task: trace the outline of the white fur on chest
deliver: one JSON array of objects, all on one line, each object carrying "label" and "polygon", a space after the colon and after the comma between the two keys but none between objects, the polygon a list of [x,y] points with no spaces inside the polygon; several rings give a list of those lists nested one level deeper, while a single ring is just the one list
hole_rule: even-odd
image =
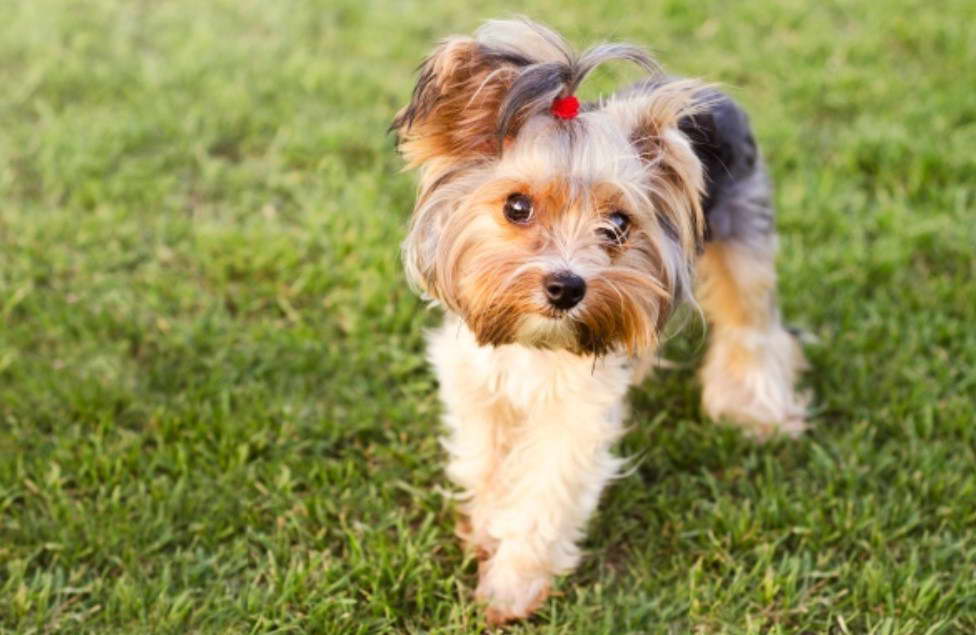
[{"label": "white fur on chest", "polygon": [[430,334],[429,354],[444,389],[455,382],[479,386],[495,397],[507,401],[510,405],[526,414],[539,410],[551,409],[561,403],[581,401],[597,407],[606,407],[620,400],[626,392],[630,377],[629,360],[620,354],[598,358],[576,355],[566,351],[537,349],[515,344],[496,347],[479,346],[469,329],[456,316],[448,316],[442,326]]},{"label": "white fur on chest", "polygon": [[623,431],[623,400],[630,378],[629,362],[624,356],[584,357],[561,351],[534,349],[519,345],[482,347],[458,317],[448,314],[443,325],[429,335],[429,356],[439,378],[446,434],[441,439],[449,457],[446,474],[459,487],[463,520],[459,532],[476,552],[490,556],[490,566],[484,567],[477,595],[495,598],[517,613],[524,612],[547,588],[552,575],[572,570],[581,556],[576,544],[605,484],[618,473],[622,461],[611,454],[611,447]]}]

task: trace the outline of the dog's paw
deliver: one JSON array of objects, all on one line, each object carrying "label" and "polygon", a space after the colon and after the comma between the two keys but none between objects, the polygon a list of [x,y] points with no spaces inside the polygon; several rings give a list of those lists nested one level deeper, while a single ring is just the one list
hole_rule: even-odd
[{"label": "dog's paw", "polygon": [[760,442],[778,436],[797,437],[808,429],[807,410],[811,395],[797,390],[796,385],[800,372],[808,366],[798,343],[786,330],[778,329],[771,332],[747,332],[717,342],[710,351],[702,371],[703,392],[702,397],[704,410],[711,419],[728,421],[740,427],[745,434]]},{"label": "dog's paw", "polygon": [[481,563],[479,567],[479,583],[475,593],[476,600],[486,605],[485,613],[487,623],[491,626],[497,626],[529,617],[539,608],[549,595],[550,589],[550,576],[535,574],[526,575],[512,568],[506,567],[505,563],[492,559]]},{"label": "dog's paw", "polygon": [[463,548],[466,552],[472,555],[481,563],[489,559],[493,554],[497,547],[497,541],[490,538],[484,531],[476,532],[473,527],[469,517],[463,514],[457,518],[455,526],[455,535],[461,540]]}]

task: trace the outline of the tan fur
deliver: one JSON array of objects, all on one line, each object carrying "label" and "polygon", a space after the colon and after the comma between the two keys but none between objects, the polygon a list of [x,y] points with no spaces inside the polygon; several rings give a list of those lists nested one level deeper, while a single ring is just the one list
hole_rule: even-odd
[{"label": "tan fur", "polygon": [[780,434],[795,436],[805,430],[807,396],[796,392],[795,387],[799,374],[807,365],[797,341],[781,324],[775,300],[774,248],[771,242],[756,249],[742,245],[709,243],[698,265],[699,302],[710,322],[710,345],[702,371],[704,409],[710,417],[734,422],[759,441]]},{"label": "tan fur", "polygon": [[416,167],[432,162],[443,164],[446,160],[457,161],[472,155],[489,154],[498,151],[498,141],[495,137],[496,114],[515,76],[513,68],[492,62],[482,55],[476,42],[470,38],[456,37],[444,42],[430,57],[425,64],[422,72],[430,75],[430,81],[418,97],[422,100],[415,111],[406,108],[399,113],[394,125],[403,127],[400,147],[409,167]]},{"label": "tan fur", "polygon": [[771,263],[772,254],[764,258],[758,256],[745,263],[747,256],[740,247],[719,243],[711,243],[705,250],[698,264],[699,294],[700,304],[710,315],[717,328],[752,328],[765,329],[775,317],[774,312],[775,273]]}]

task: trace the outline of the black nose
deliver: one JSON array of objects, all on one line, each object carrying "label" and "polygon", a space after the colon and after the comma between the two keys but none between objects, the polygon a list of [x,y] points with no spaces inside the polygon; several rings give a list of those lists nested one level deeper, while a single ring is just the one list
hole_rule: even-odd
[{"label": "black nose", "polygon": [[567,310],[578,304],[584,296],[586,291],[586,283],[580,276],[568,271],[562,271],[545,276],[544,282],[545,293],[551,305],[562,310]]}]

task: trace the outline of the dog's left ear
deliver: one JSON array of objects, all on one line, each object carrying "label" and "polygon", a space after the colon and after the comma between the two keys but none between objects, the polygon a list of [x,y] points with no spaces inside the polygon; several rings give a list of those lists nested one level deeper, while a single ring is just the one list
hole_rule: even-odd
[{"label": "dog's left ear", "polygon": [[480,155],[491,155],[499,153],[502,140],[497,133],[499,114],[505,98],[527,60],[495,53],[472,38],[452,37],[443,42],[422,65],[410,103],[398,113],[390,129],[397,134],[398,145],[411,169],[439,158],[455,162]]},{"label": "dog's left ear", "polygon": [[654,205],[659,221],[691,258],[702,247],[704,234],[704,218],[701,201],[705,188],[705,176],[703,167],[688,136],[680,129],[679,124],[709,107],[707,87],[695,80],[675,80],[649,83],[637,87],[621,99],[612,101],[606,106],[619,120],[648,171],[648,195]]}]

